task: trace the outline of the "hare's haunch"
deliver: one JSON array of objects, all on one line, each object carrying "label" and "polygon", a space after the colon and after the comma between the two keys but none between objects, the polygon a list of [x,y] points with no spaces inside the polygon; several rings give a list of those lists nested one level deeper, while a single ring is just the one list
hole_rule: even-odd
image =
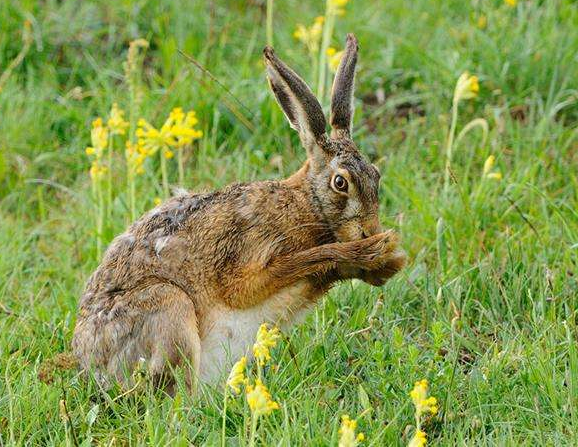
[{"label": "hare's haunch", "polygon": [[292,128],[298,132],[309,159],[300,170],[285,180],[232,185],[221,191],[204,194],[183,194],[170,199],[143,216],[112,242],[101,264],[89,279],[82,297],[73,342],[73,349],[83,369],[93,373],[106,383],[110,378],[125,382],[136,364],[143,362],[155,378],[170,377],[171,366],[184,366],[190,381],[197,375],[204,381],[216,381],[233,360],[249,352],[259,325],[266,321],[288,327],[337,281],[356,277],[374,285],[381,285],[404,265],[405,257],[392,230],[382,232],[378,218],[379,171],[362,156],[351,139],[354,76],[357,57],[357,40],[348,34],[346,49],[333,83],[331,106],[331,135],[326,134],[326,122],[321,106],[305,82],[267,47],[264,54],[270,86]]}]

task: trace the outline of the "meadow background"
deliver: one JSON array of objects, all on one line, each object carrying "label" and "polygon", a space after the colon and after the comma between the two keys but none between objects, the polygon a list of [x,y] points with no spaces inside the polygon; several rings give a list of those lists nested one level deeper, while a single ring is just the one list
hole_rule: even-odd
[{"label": "meadow background", "polygon": [[[351,0],[337,19],[331,45],[341,49],[347,32],[355,32],[360,42],[354,138],[362,150],[382,170],[381,211],[383,224],[398,229],[410,259],[406,269],[383,287],[376,288],[354,281],[333,288],[303,325],[284,335],[264,376],[281,409],[261,420],[257,441],[262,445],[337,445],[341,414],[355,418],[368,446],[408,444],[415,425],[409,392],[416,381],[427,377],[440,412],[423,423],[431,445],[576,445],[578,441],[578,265],[578,5],[573,0],[443,0]],[[197,191],[218,188],[235,181],[280,178],[296,170],[306,157],[267,88],[260,52],[266,42],[266,3],[257,1],[118,0],[114,2],[61,0],[3,0],[0,4],[0,76],[27,44],[28,52],[0,87],[0,445],[150,444],[155,445],[219,445],[223,388],[207,389],[196,399],[181,390],[174,399],[147,387],[124,396],[120,389],[104,393],[82,380],[54,356],[69,351],[77,303],[85,281],[99,261],[89,156],[91,121],[107,116],[114,102],[127,111],[130,100],[123,67],[130,42],[141,37],[151,43],[143,58],[140,115],[158,127],[174,106],[195,110],[203,136],[184,152],[184,187]],[[315,86],[308,49],[293,36],[299,23],[309,27],[325,8],[324,2],[274,0],[273,42],[278,54]],[[478,126],[455,144],[449,185],[444,188],[445,156],[455,82],[464,70],[479,76],[480,94],[459,104],[457,132],[473,119],[482,118],[488,125],[487,140]],[[101,238],[104,246],[130,222],[123,148],[117,143],[113,158],[113,197]],[[135,182],[136,211],[139,215],[163,197],[158,158],[150,157]],[[230,404],[227,427],[228,445],[245,445],[248,427],[247,410],[241,398]],[[177,50],[196,58],[236,99]],[[167,166],[171,184],[178,183],[175,159]],[[489,177],[483,165],[491,154],[496,158]]]}]

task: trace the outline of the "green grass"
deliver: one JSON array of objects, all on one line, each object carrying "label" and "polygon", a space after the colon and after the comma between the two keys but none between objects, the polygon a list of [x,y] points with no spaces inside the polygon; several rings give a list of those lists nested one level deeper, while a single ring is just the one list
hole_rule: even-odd
[{"label": "green grass", "polygon": [[[404,445],[413,432],[413,412],[408,394],[415,380],[429,378],[432,394],[440,400],[440,413],[424,425],[432,445],[576,445],[578,441],[578,80],[578,6],[571,0],[522,0],[512,9],[500,1],[352,0],[344,17],[338,19],[333,45],[341,48],[346,32],[356,32],[361,47],[356,96],[355,141],[382,170],[381,210],[383,223],[399,230],[411,261],[405,270],[382,288],[347,282],[331,290],[304,324],[291,331],[273,354],[278,369],[266,370],[266,381],[282,409],[263,420],[258,432],[260,445],[337,445],[340,415],[362,416],[358,422],[369,446]],[[175,105],[196,109],[205,135],[187,162],[186,187],[197,190],[218,188],[230,182],[282,177],[297,169],[306,156],[266,88],[261,52],[266,40],[264,2],[159,0],[105,1],[8,0],[0,3],[0,73],[20,50],[22,21],[31,20],[34,40],[30,51],[0,94],[0,445],[89,444],[217,445],[220,437],[222,390],[209,388],[195,398],[181,390],[174,399],[148,388],[122,397],[120,389],[104,393],[69,370],[55,371],[52,384],[38,380],[41,367],[58,353],[69,351],[77,303],[85,280],[97,264],[88,160],[85,153],[93,117],[105,115],[113,102],[128,106],[122,66],[129,41],[142,36],[152,43],[145,62],[145,94],[140,114],[157,123]],[[456,181],[444,192],[444,147],[455,80],[466,69],[480,77],[481,96],[461,103],[458,130],[476,116],[487,120],[490,131],[484,146],[478,129],[468,134],[455,148],[452,168]],[[291,36],[298,23],[309,24],[324,11],[322,3],[275,0],[274,43],[278,53],[314,85],[306,52]],[[130,222],[121,168],[115,186],[114,213],[105,237],[107,243]],[[231,402],[227,429],[230,445],[245,445],[249,425],[242,398]],[[149,208],[161,191],[155,163],[137,183],[139,213]],[[247,106],[247,111],[176,50],[193,55]],[[482,179],[482,165],[494,153],[503,180]],[[399,116],[404,103],[423,112]],[[369,100],[379,90],[386,94],[383,104]],[[59,401],[65,400],[70,420],[62,417]],[[479,15],[487,16],[487,29],[477,28]]]}]

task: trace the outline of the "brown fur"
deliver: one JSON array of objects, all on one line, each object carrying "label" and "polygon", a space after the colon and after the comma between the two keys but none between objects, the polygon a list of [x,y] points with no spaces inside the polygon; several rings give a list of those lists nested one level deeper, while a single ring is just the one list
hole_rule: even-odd
[{"label": "brown fur", "polygon": [[[203,194],[184,194],[172,198],[146,214],[112,242],[101,264],[90,278],[81,299],[73,343],[74,352],[85,370],[93,369],[105,382],[109,376],[122,381],[135,364],[144,359],[154,375],[164,375],[168,366],[191,364],[190,378],[202,368],[203,345],[211,337],[228,340],[233,337],[235,327],[225,325],[221,335],[220,320],[240,315],[258,318],[265,313],[278,323],[290,323],[290,315],[309,307],[337,281],[356,277],[375,285],[382,284],[403,266],[406,257],[397,247],[397,235],[392,231],[381,232],[377,214],[379,172],[363,158],[347,135],[338,133],[332,138],[320,133],[317,102],[308,88],[292,70],[278,60],[270,48],[266,54],[273,91],[281,92],[280,103],[289,119],[294,121],[310,158],[301,169],[286,180],[232,185],[220,191]],[[343,130],[350,118],[350,104],[341,104],[331,112]],[[348,180],[350,190],[345,194],[332,189],[331,182],[337,173]],[[357,57],[350,54],[345,59],[350,65]],[[349,44],[348,51],[357,51],[357,45]],[[213,357],[218,356],[218,347],[212,346]],[[343,80],[345,90],[353,87]]]}]

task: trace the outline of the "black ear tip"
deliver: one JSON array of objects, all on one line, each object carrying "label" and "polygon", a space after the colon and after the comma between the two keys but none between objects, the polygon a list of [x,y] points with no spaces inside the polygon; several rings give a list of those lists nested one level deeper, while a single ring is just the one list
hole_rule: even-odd
[{"label": "black ear tip", "polygon": [[348,33],[347,35],[346,44],[348,47],[351,46],[355,48],[356,50],[358,47],[358,43],[357,39],[353,33]]},{"label": "black ear tip", "polygon": [[264,57],[269,60],[273,58],[275,54],[274,51],[274,49],[270,46],[268,45],[264,47],[263,52]]}]

